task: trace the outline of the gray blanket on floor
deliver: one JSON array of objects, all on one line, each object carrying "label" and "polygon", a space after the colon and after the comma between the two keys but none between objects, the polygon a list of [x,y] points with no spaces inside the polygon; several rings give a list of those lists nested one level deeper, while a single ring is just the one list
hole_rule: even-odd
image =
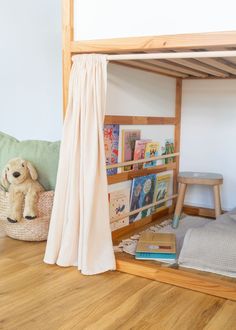
[{"label": "gray blanket on floor", "polygon": [[212,272],[232,277],[236,277],[236,212],[235,210],[231,212],[220,216],[215,221],[211,221],[203,226],[198,228],[192,228],[188,230],[185,236],[182,249],[181,250],[179,258],[179,264],[182,266],[199,270]]}]

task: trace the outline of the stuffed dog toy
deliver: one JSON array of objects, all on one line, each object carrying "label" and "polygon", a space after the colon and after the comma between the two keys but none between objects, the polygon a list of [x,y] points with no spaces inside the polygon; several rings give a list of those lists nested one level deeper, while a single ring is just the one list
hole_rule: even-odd
[{"label": "stuffed dog toy", "polygon": [[1,180],[2,186],[9,190],[9,213],[7,218],[9,222],[15,223],[20,221],[22,218],[22,211],[23,203],[25,202],[23,213],[23,218],[30,220],[37,218],[36,210],[36,206],[38,197],[38,193],[44,191],[44,189],[37,180],[38,176],[36,170],[30,162],[19,158],[16,158],[9,161],[5,167],[2,174]]}]

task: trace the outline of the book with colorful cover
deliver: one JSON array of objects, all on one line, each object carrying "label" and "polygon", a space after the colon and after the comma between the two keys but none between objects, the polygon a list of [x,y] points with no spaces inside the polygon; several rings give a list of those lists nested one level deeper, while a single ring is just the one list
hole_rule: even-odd
[{"label": "book with colorful cover", "polygon": [[[153,203],[154,203],[166,198],[168,195],[170,183],[171,176],[170,174],[167,174],[163,175],[157,175],[156,177],[156,181],[154,194]],[[154,213],[157,209],[160,210],[166,207],[166,203],[168,202],[163,202],[153,207],[153,211]]]},{"label": "book with colorful cover", "polygon": [[[152,203],[154,194],[156,178],[156,174],[150,174],[150,175],[134,178],[132,182],[131,194],[130,203],[130,211],[133,211],[140,208]],[[149,208],[138,213],[130,216],[130,223],[134,222],[151,214],[151,208]]]},{"label": "book with colorful cover", "polygon": [[[119,125],[115,124],[108,124],[104,125],[104,141],[105,149],[106,165],[109,165],[114,164],[118,162],[118,157],[119,137]],[[115,169],[107,169],[107,175],[112,175],[117,173],[117,168],[113,168]]]},{"label": "book with colorful cover", "polygon": [[[133,160],[134,155],[135,145],[136,140],[140,140],[141,134],[141,130],[122,130],[122,161],[124,162]],[[124,166],[124,171],[128,171],[132,169],[132,166],[130,165],[128,166]]]},{"label": "book with colorful cover", "polygon": [[165,262],[169,262],[171,263],[176,261],[176,235],[173,233],[160,233],[150,232],[146,231],[146,232],[141,233],[137,246],[135,256],[136,259],[151,260],[161,261]]},{"label": "book with colorful cover", "polygon": [[[145,158],[148,158],[157,157],[159,153],[159,148],[160,146],[158,142],[149,142],[146,144],[145,153]],[[146,168],[152,167],[157,165],[157,161],[155,160],[149,162],[144,164],[143,167]]]},{"label": "book with colorful cover", "polygon": [[[174,153],[174,140],[171,138],[165,140],[165,144],[164,148],[162,148],[163,150],[162,155],[166,155]],[[166,164],[173,163],[174,161],[174,157],[172,157],[164,159],[164,164]]]},{"label": "book with colorful cover", "polygon": [[109,193],[109,205],[110,217],[111,229],[112,231],[125,226],[129,224],[129,217],[126,217],[119,220],[113,221],[116,219],[129,212],[130,188],[125,188],[127,189],[124,189],[112,192]]},{"label": "book with colorful cover", "polygon": [[[134,160],[144,159],[145,157],[146,144],[152,140],[145,139],[147,140],[136,140],[135,144],[134,155]],[[134,170],[138,170],[143,168],[143,164],[142,163],[140,164],[134,164],[133,167]]]}]

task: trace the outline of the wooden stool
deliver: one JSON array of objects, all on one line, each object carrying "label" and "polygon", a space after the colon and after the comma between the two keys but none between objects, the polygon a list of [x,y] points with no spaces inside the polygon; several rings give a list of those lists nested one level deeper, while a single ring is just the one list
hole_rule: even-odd
[{"label": "wooden stool", "polygon": [[180,183],[178,197],[176,206],[173,220],[172,225],[173,228],[177,228],[179,223],[180,216],[182,211],[185,195],[186,189],[188,184],[193,185],[191,184],[202,185],[208,185],[213,186],[214,196],[215,212],[215,216],[218,217],[222,213],[221,209],[220,190],[220,186],[223,182],[223,176],[220,174],[212,173],[190,172],[180,172],[177,181]]}]

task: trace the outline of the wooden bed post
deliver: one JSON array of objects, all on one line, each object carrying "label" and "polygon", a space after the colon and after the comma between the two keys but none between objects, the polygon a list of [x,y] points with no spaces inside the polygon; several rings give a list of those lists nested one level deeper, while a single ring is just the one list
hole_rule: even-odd
[{"label": "wooden bed post", "polygon": [[68,95],[69,81],[71,65],[71,58],[72,54],[71,49],[71,42],[73,41],[74,35],[74,30],[73,25],[74,17],[73,19],[74,13],[74,1],[72,0],[62,0],[62,19],[63,51],[63,116],[65,116],[68,99]]},{"label": "wooden bed post", "polygon": [[[181,113],[182,93],[182,79],[177,77],[176,82],[176,89],[175,108],[175,119],[176,121],[175,125],[174,138],[175,152],[180,152],[180,144],[181,124]],[[179,171],[179,155],[176,159],[176,169],[174,170],[173,185],[173,194],[177,194],[178,188],[177,178]]]}]

